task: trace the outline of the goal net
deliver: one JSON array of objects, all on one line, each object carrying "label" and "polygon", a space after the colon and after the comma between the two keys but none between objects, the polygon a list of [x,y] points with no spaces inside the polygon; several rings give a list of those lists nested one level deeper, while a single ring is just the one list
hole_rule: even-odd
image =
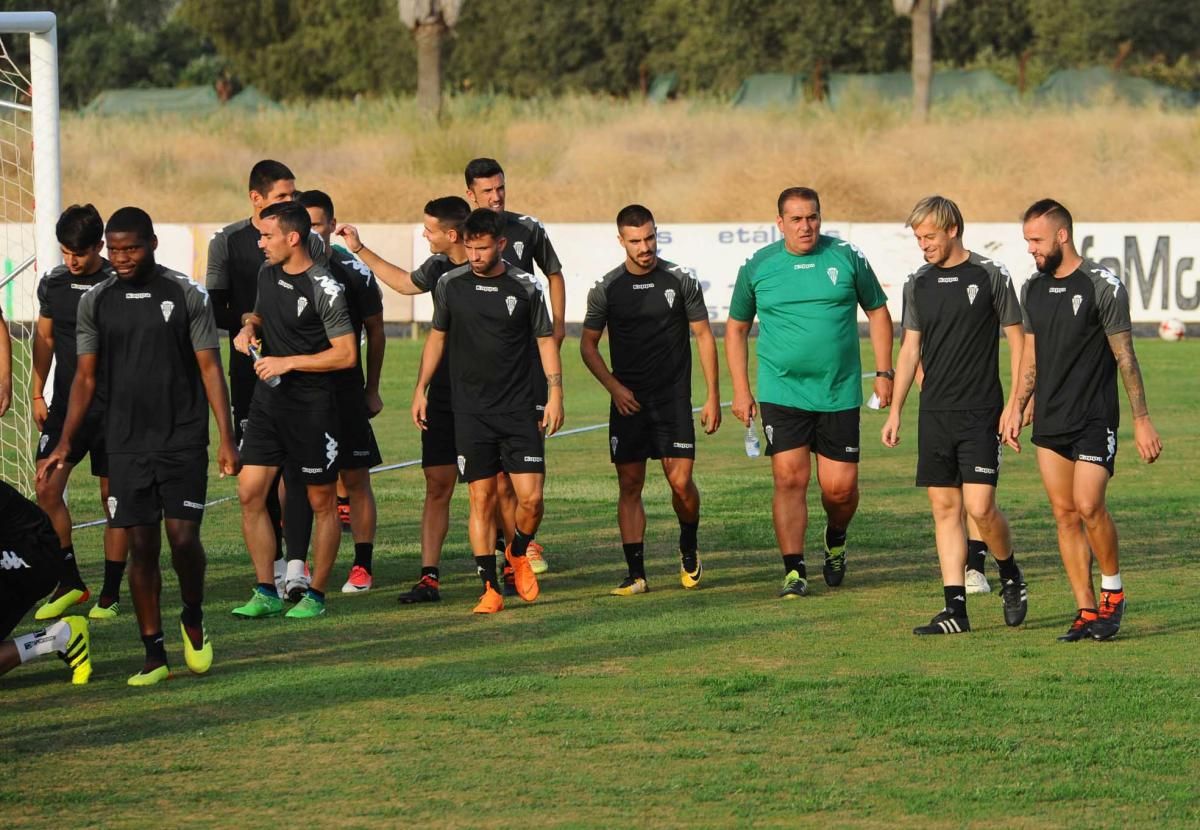
[{"label": "goal net", "polygon": [[36,431],[31,412],[32,334],[37,314],[36,287],[39,274],[60,262],[54,228],[61,206],[59,164],[57,44],[54,14],[47,12],[22,13],[0,13],[0,247],[0,307],[12,338],[12,382],[10,410],[0,420],[0,477],[26,493],[32,493]]}]

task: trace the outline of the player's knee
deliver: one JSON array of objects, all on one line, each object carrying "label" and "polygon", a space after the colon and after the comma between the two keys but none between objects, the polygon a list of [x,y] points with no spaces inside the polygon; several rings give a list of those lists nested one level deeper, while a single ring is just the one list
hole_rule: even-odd
[{"label": "player's knee", "polygon": [[853,503],[857,497],[857,487],[853,485],[834,485],[826,488],[822,487],[822,498],[827,504],[841,505]]},{"label": "player's knee", "polygon": [[181,522],[169,521],[164,524],[169,547],[176,552],[190,552],[200,547],[199,525],[194,522]]},{"label": "player's knee", "polygon": [[1076,507],[1079,518],[1086,524],[1090,526],[1102,521],[1107,515],[1107,511],[1106,506],[1103,500],[1086,499],[1076,501]]},{"label": "player's knee", "polygon": [[57,483],[49,477],[36,482],[35,490],[37,503],[43,510],[48,510],[60,508],[64,503],[62,490]]}]

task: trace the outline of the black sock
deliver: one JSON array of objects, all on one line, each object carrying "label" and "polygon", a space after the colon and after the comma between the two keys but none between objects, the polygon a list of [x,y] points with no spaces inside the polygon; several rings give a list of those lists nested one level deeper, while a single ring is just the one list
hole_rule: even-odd
[{"label": "black sock", "polygon": [[699,521],[692,523],[687,523],[680,521],[679,549],[683,554],[695,553],[698,547],[697,540],[697,536]]},{"label": "black sock", "polygon": [[151,669],[167,664],[167,659],[163,634],[160,632],[152,635],[142,635],[142,639],[145,649],[146,657],[144,669]]},{"label": "black sock", "polygon": [[529,543],[533,541],[534,535],[527,535],[518,529],[515,533],[513,542],[511,546],[511,552],[513,557],[520,557],[525,556]]},{"label": "black sock", "polygon": [[963,618],[967,617],[965,586],[944,586],[945,607],[955,618]]},{"label": "black sock", "polygon": [[825,543],[827,548],[831,549],[845,545],[847,535],[847,528],[835,528],[831,525],[827,525],[825,531]]},{"label": "black sock", "polygon": [[429,576],[435,581],[439,581],[440,577],[439,567],[422,567],[421,572],[421,577]]},{"label": "black sock", "polygon": [[803,553],[797,554],[784,554],[783,557],[785,572],[796,571],[801,578],[806,578],[806,567]]},{"label": "black sock", "polygon": [[69,545],[61,549],[62,563],[62,571],[60,583],[62,587],[81,590],[85,589],[85,584],[79,571],[73,545]]},{"label": "black sock", "polygon": [[644,542],[638,542],[636,543],[623,543],[622,547],[627,564],[630,577],[645,579],[644,556]]},{"label": "black sock", "polygon": [[1012,553],[1008,559],[1004,560],[996,560],[1000,577],[1004,581],[1012,580],[1019,581],[1021,577],[1020,571],[1015,558],[1015,553]]},{"label": "black sock", "polygon": [[373,542],[355,542],[355,552],[354,565],[361,566],[370,574],[372,570],[373,550]]},{"label": "black sock", "polygon": [[981,540],[972,539],[968,539],[967,548],[967,561],[966,568],[981,573],[985,572],[986,557],[988,550],[987,544]]},{"label": "black sock", "polygon": [[278,593],[277,588],[274,582],[269,583],[257,583],[257,587],[260,591],[268,596],[278,598]]},{"label": "black sock", "polygon": [[485,554],[474,556],[477,572],[483,583],[485,588],[489,587],[499,592],[499,587],[496,566],[496,556],[493,554]]},{"label": "black sock", "polygon": [[336,498],[338,507],[344,506],[348,507],[350,503],[349,497],[337,496]]},{"label": "black sock", "polygon": [[498,555],[503,555],[507,547],[507,543],[504,535],[502,531],[497,531],[497,534],[494,549]]},{"label": "black sock", "polygon": [[315,589],[310,586],[306,591],[310,594],[316,599],[320,601],[324,602],[326,596],[325,592]]},{"label": "black sock", "polygon": [[121,584],[126,566],[125,560],[114,562],[105,559],[103,586],[101,592],[101,607],[109,607],[103,604],[105,599],[110,600],[109,605],[119,599]]}]

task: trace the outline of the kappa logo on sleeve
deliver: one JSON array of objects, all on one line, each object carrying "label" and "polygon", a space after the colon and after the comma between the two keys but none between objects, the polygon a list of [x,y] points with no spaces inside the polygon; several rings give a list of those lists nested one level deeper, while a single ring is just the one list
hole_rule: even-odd
[{"label": "kappa logo on sleeve", "polygon": [[19,568],[29,569],[31,566],[21,557],[14,551],[6,550],[0,553],[0,569],[5,570],[15,570]]}]

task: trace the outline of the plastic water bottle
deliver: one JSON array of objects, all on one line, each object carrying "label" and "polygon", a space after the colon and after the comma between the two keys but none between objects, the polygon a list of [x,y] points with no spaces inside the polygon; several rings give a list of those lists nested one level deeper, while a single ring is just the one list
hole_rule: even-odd
[{"label": "plastic water bottle", "polygon": [[[255,363],[257,363],[262,357],[262,356],[258,348],[254,345],[250,344],[249,349],[249,353]],[[278,375],[264,381],[268,386],[273,388],[278,386],[282,380]]]},{"label": "plastic water bottle", "polygon": [[747,428],[745,436],[745,452],[747,457],[754,458],[759,457],[761,453],[760,442],[753,420]]}]

